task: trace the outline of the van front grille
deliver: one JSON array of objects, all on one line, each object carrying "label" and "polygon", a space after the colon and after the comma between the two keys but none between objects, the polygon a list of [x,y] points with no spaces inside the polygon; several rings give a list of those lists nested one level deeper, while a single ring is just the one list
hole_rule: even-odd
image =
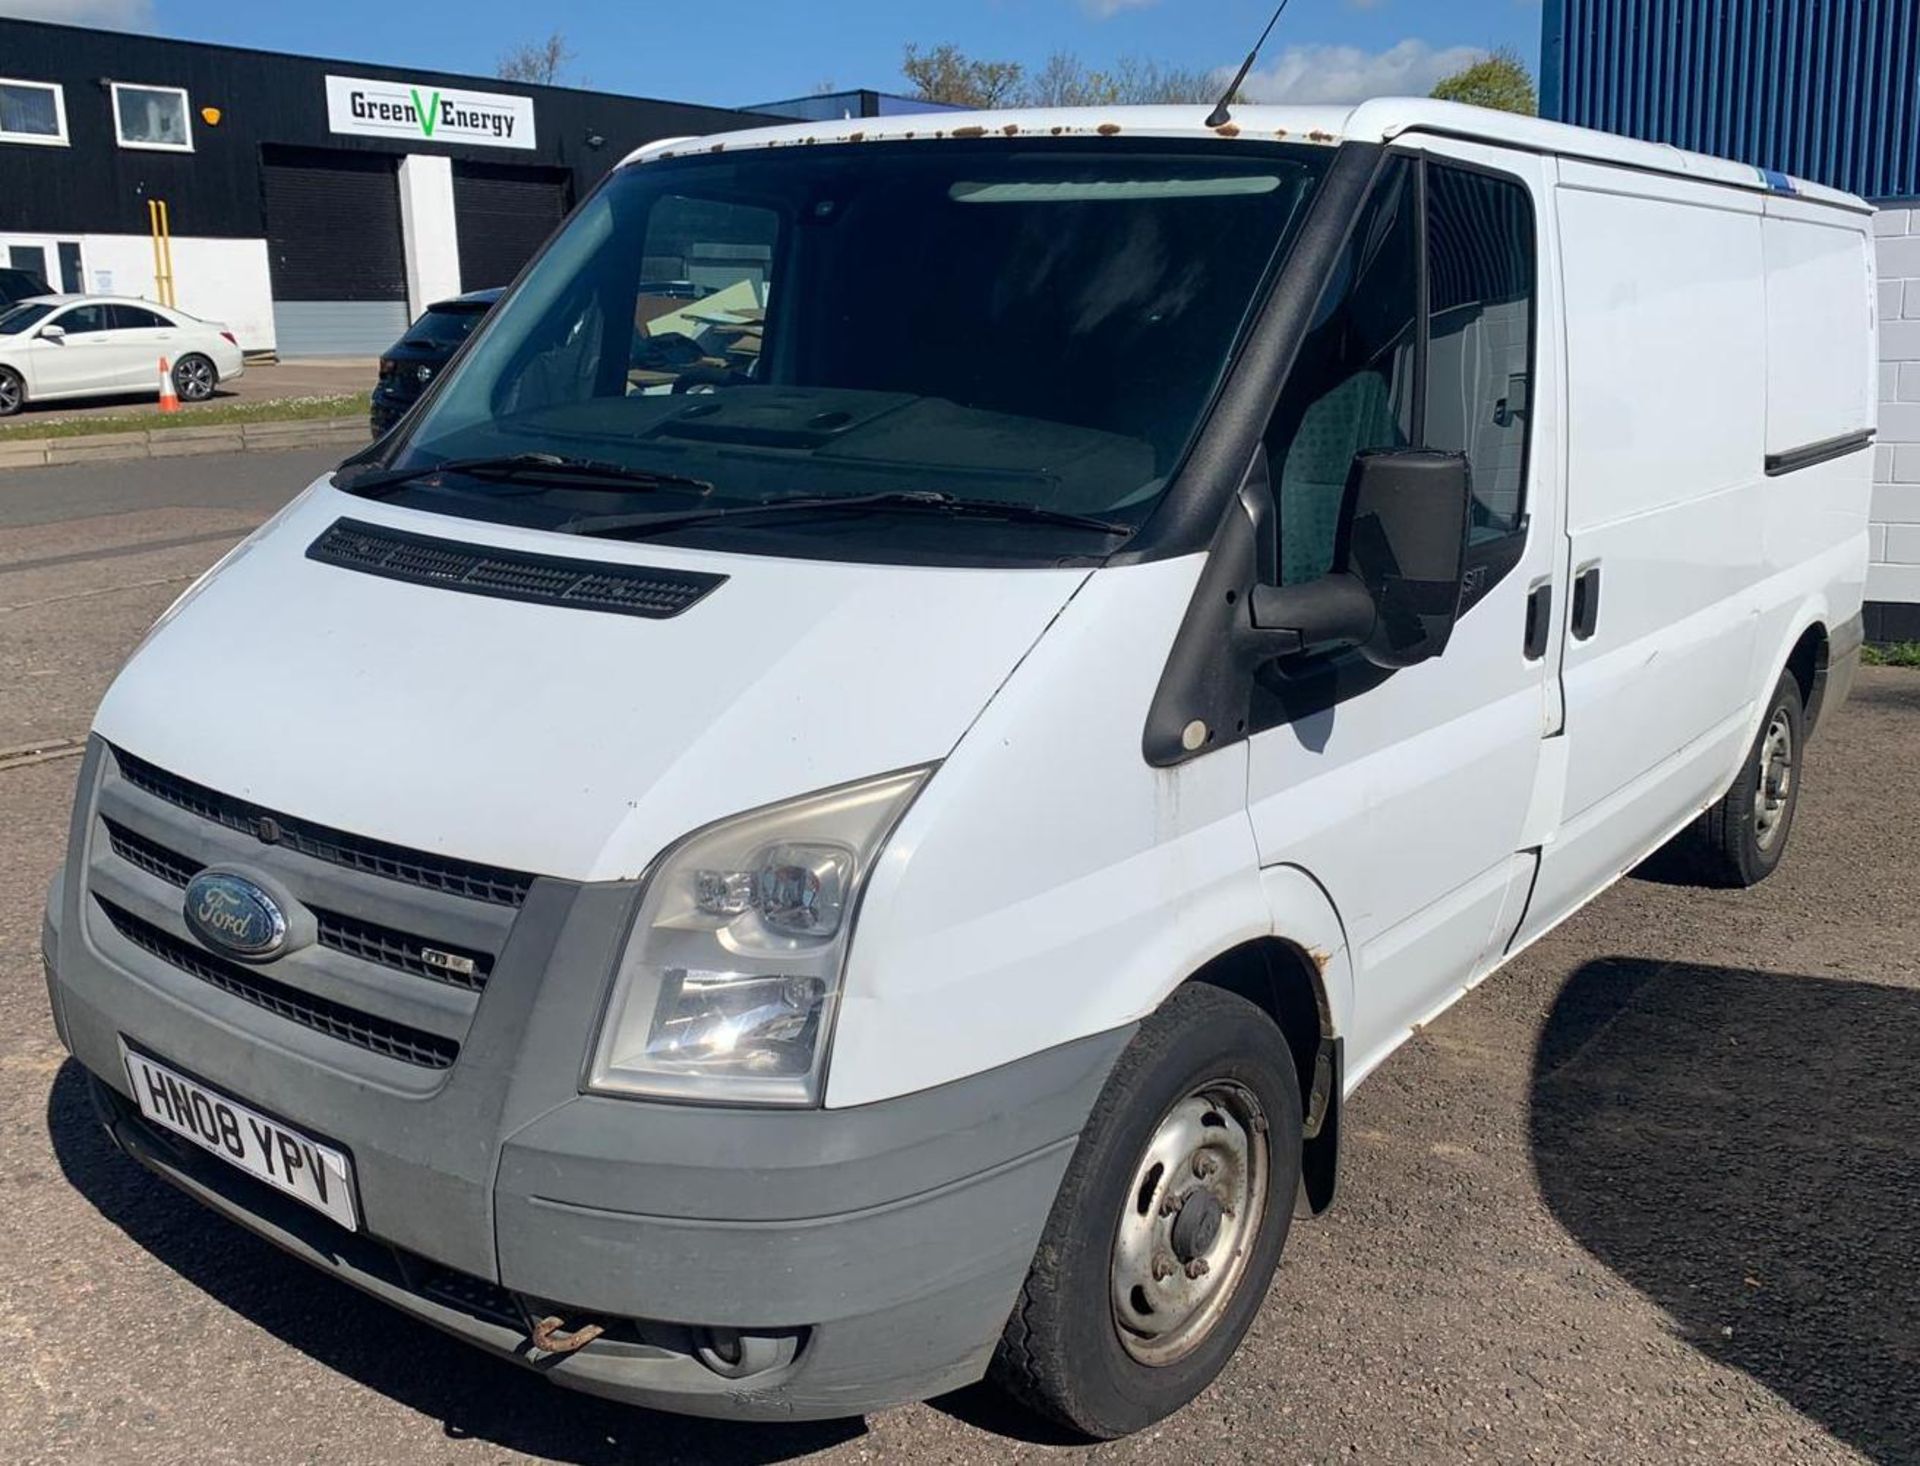
[{"label": "van front grille", "polygon": [[[486,954],[441,944],[375,923],[315,907],[318,943],[365,962],[474,991],[484,988],[493,960]],[[113,854],[138,868],[183,890],[204,866],[114,821],[103,818]]]},{"label": "van front grille", "polygon": [[135,788],[211,822],[322,861],[397,882],[516,908],[524,901],[533,879],[532,875],[407,849],[286,816],[201,786],[116,748],[113,752],[123,778]]},{"label": "van front grille", "polygon": [[215,956],[146,921],[95,892],[94,900],[115,929],[129,943],[180,971],[273,1014],[369,1052],[429,1069],[447,1069],[454,1063],[460,1047],[453,1040],[366,1013],[292,987],[256,971]]},{"label": "van front grille", "polygon": [[485,987],[492,961],[486,954],[442,947],[412,935],[373,923],[315,908],[320,944],[370,963],[477,992]]},{"label": "van front grille", "polygon": [[148,839],[112,820],[103,820],[114,855],[147,873],[183,889],[203,867],[184,856]]}]

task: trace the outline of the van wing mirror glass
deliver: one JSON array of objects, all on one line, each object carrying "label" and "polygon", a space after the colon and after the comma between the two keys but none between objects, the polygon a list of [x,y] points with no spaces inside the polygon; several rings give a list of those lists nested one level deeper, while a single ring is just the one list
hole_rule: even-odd
[{"label": "van wing mirror glass", "polygon": [[1374,626],[1359,648],[1367,659],[1385,668],[1409,667],[1444,653],[1459,612],[1471,518],[1471,482],[1465,455],[1417,448],[1361,452],[1352,461],[1334,565],[1365,587],[1376,614]]}]

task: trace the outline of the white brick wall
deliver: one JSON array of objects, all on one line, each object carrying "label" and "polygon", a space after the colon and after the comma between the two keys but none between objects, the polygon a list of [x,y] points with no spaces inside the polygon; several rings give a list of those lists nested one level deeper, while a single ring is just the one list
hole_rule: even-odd
[{"label": "white brick wall", "polygon": [[1881,350],[1879,432],[1875,463],[1868,597],[1869,601],[1920,603],[1920,205],[1882,209],[1877,217]]}]

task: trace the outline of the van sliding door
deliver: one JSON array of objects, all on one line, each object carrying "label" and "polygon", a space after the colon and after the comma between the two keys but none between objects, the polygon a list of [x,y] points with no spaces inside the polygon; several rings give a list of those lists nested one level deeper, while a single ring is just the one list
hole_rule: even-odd
[{"label": "van sliding door", "polygon": [[1638,859],[1724,787],[1748,738],[1752,700],[1762,691],[1752,673],[1756,624],[1748,595],[1758,576],[1762,545],[1767,347],[1760,194],[1561,159],[1555,206],[1560,243],[1566,346],[1567,545],[1573,582],[1564,642],[1565,766],[1557,814],[1521,939],[1537,934]]}]

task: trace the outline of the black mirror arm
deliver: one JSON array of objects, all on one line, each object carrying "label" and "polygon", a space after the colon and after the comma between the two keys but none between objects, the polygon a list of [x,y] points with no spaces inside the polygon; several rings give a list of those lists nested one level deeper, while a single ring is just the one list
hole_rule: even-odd
[{"label": "black mirror arm", "polygon": [[1252,647],[1265,659],[1304,654],[1322,654],[1364,645],[1373,634],[1377,615],[1374,599],[1362,582],[1349,572],[1335,572],[1303,584],[1288,586],[1257,584],[1248,596],[1249,624],[1246,634]]}]

